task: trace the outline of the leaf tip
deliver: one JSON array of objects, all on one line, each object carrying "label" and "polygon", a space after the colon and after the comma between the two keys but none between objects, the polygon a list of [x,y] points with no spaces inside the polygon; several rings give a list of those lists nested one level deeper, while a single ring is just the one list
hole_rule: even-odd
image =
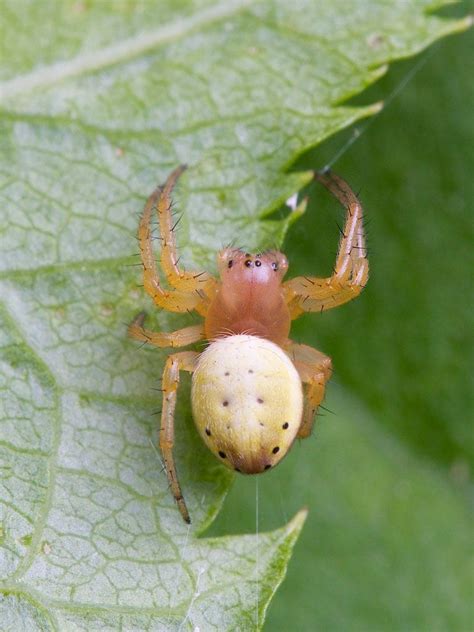
[{"label": "leaf tip", "polygon": [[472,27],[474,23],[474,13],[471,13],[460,19],[447,21],[447,28],[446,33],[447,35],[452,34],[460,33],[465,31]]},{"label": "leaf tip", "polygon": [[370,113],[374,115],[378,114],[381,110],[383,110],[385,104],[383,100],[382,100],[372,104],[370,107]]},{"label": "leaf tip", "polygon": [[287,534],[291,534],[291,536],[295,539],[298,537],[305,523],[306,519],[308,515],[308,507],[304,507],[297,512],[297,513],[287,524],[285,529]]},{"label": "leaf tip", "polygon": [[378,66],[374,67],[373,71],[373,79],[376,80],[380,79],[382,77],[388,72],[389,68],[389,64],[386,63]]}]

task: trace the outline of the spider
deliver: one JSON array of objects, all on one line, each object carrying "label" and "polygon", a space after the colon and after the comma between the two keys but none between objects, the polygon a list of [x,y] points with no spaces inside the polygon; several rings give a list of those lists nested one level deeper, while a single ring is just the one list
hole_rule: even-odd
[{"label": "spider", "polygon": [[[324,185],[346,208],[346,218],[333,274],[327,278],[301,276],[282,282],[289,263],[284,254],[273,250],[254,254],[230,247],[221,250],[217,257],[220,280],[205,272],[185,271],[179,267],[171,208],[171,191],[186,167],[182,164],[172,172],[163,186],[156,188],[147,201],[138,227],[138,237],[145,289],[158,307],[173,312],[197,312],[204,319],[202,323],[171,332],[155,332],[144,328],[145,313],[141,311],[129,326],[128,335],[137,340],[159,347],[184,347],[203,340],[209,343],[202,353],[188,350],[170,354],[165,364],[162,383],[163,399],[159,443],[170,488],[183,519],[190,524],[190,517],[181,489],[173,456],[174,436],[174,413],[181,370],[192,373],[191,401],[194,421],[204,442],[223,464],[238,472],[251,475],[264,472],[279,463],[288,452],[295,439],[308,437],[332,371],[330,358],[312,347],[294,342],[289,338],[291,322],[305,312],[319,312],[336,307],[356,297],[367,283],[368,268],[361,204],[346,182],[329,171],[314,172],[314,179]],[[161,266],[170,289],[163,288],[154,260],[150,222],[154,209],[157,210],[161,244]]]}]

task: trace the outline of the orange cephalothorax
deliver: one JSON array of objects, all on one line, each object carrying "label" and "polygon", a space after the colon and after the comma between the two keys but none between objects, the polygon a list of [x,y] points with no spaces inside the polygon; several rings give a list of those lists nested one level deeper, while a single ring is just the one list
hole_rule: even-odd
[{"label": "orange cephalothorax", "polygon": [[[159,441],[166,475],[184,521],[191,522],[178,479],[173,453],[174,439],[174,415],[180,371],[193,373],[192,399],[194,419],[204,441],[222,463],[238,472],[251,474],[263,472],[277,465],[287,453],[296,438],[308,437],[332,371],[330,358],[317,350],[289,339],[290,322],[305,312],[318,312],[338,306],[356,297],[368,281],[368,272],[361,204],[345,181],[329,172],[314,173],[314,179],[322,183],[346,208],[346,218],[333,275],[326,278],[301,276],[282,282],[288,267],[286,256],[276,250],[252,255],[238,249],[226,248],[218,254],[220,280],[205,272],[184,271],[178,264],[171,209],[171,190],[185,167],[181,166],[173,171],[163,187],[157,188],[148,199],[139,226],[138,234],[145,289],[159,308],[174,312],[196,311],[205,321],[170,333],[150,331],[144,327],[144,313],[139,313],[127,331],[132,338],[159,347],[182,347],[207,339],[210,344],[205,351],[180,351],[169,356],[164,367],[162,385],[163,394]],[[161,247],[161,266],[169,287],[163,287],[155,263],[150,225],[152,212],[157,209]]]},{"label": "orange cephalothorax", "polygon": [[253,255],[237,249],[227,248],[219,253],[218,258],[220,281],[207,313],[205,323],[206,338],[211,340],[224,336],[239,334],[246,334],[258,336],[283,345],[288,338],[291,322],[290,315],[283,292],[281,282],[288,268],[287,258],[279,251],[269,251]]}]

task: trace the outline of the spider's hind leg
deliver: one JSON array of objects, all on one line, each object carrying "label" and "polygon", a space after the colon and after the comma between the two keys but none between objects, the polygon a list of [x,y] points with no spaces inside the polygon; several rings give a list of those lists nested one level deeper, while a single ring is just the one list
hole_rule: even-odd
[{"label": "spider's hind leg", "polygon": [[310,436],[314,423],[317,410],[324,398],[326,383],[330,379],[332,372],[332,364],[330,358],[316,349],[309,346],[291,342],[287,351],[292,359],[301,379],[305,386],[305,398],[303,416],[298,433],[298,437],[303,438]]},{"label": "spider's hind leg", "polygon": [[179,381],[180,370],[194,372],[199,352],[181,352],[169,356],[164,368],[162,385],[163,401],[159,439],[159,445],[163,458],[164,466],[171,490],[184,521],[189,524],[191,522],[189,514],[181,489],[175,465],[173,452],[174,442],[174,429],[175,421],[174,417]]}]

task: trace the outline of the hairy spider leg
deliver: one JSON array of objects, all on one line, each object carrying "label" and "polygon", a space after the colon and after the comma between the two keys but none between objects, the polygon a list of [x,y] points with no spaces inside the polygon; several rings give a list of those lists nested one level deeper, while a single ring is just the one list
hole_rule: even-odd
[{"label": "hairy spider leg", "polygon": [[161,247],[161,266],[170,285],[178,290],[194,292],[198,289],[205,289],[207,283],[211,280],[211,284],[215,283],[215,279],[206,271],[196,272],[186,272],[178,267],[178,259],[175,235],[175,230],[179,220],[175,220],[172,213],[172,203],[171,194],[178,179],[187,167],[185,165],[181,165],[172,172],[163,186],[159,188],[160,192],[156,206],[157,210],[160,233]]},{"label": "hairy spider leg", "polygon": [[358,296],[367,283],[369,270],[363,224],[363,212],[362,207],[357,197],[344,180],[330,172],[320,173],[316,172],[314,177],[326,187],[346,208],[346,220],[339,247],[334,273],[331,277],[323,278],[301,276],[293,278],[283,285],[292,319],[296,318],[304,312],[311,312],[322,311],[336,307]]},{"label": "hairy spider leg", "polygon": [[290,341],[287,351],[293,361],[302,381],[305,385],[305,393],[303,416],[297,437],[302,438],[307,438],[311,433],[317,411],[325,395],[325,387],[332,374],[332,365],[331,358],[319,351],[307,345],[297,343]]},{"label": "hairy spider leg", "polygon": [[172,493],[175,499],[181,514],[187,524],[191,522],[184,498],[182,494],[176,470],[173,453],[174,441],[174,415],[180,376],[180,371],[184,370],[192,373],[195,369],[199,353],[190,351],[185,351],[168,356],[163,373],[162,387],[163,391],[163,401],[160,432],[159,437],[159,446],[163,457],[165,469]]},{"label": "hairy spider leg", "polygon": [[[181,166],[174,170],[168,178],[164,186],[156,188],[147,201],[139,225],[138,236],[141,258],[143,265],[144,288],[158,306],[173,312],[183,312],[195,310],[202,314],[206,311],[208,298],[205,292],[207,284],[213,285],[216,281],[208,275],[203,283],[204,274],[187,272],[181,272],[177,266],[176,248],[172,222],[170,195],[176,180],[185,168]],[[156,206],[158,210],[162,245],[162,266],[171,285],[179,286],[179,289],[166,290],[162,287],[155,263],[152,242],[152,236],[150,228],[151,215]]]},{"label": "hairy spider leg", "polygon": [[199,341],[205,338],[204,323],[187,327],[171,332],[155,332],[143,327],[146,314],[142,312],[137,315],[128,328],[128,336],[132,338],[152,345],[158,347],[182,347]]}]

